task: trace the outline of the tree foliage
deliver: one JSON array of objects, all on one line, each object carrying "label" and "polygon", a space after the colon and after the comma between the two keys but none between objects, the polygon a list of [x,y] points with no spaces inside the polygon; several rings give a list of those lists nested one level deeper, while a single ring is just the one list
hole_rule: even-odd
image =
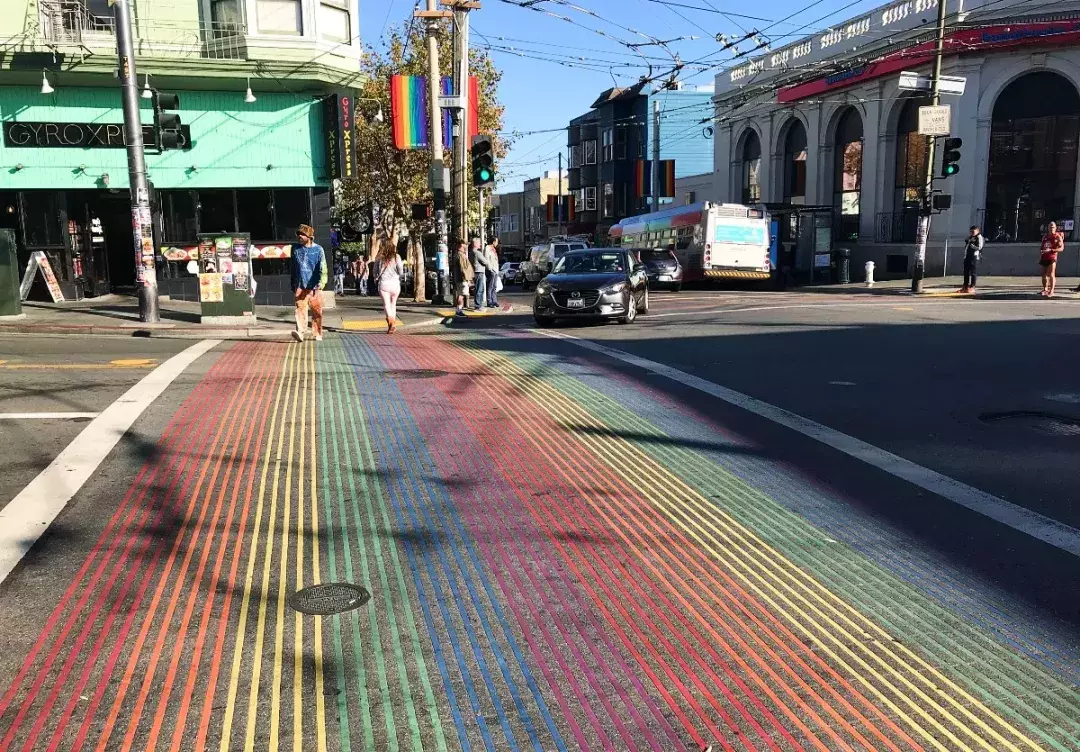
[{"label": "tree foliage", "polygon": [[[386,237],[396,243],[405,230],[410,238],[409,260],[415,272],[417,301],[424,300],[424,270],[421,238],[434,229],[431,221],[415,221],[411,215],[411,204],[431,203],[433,199],[428,185],[431,149],[401,151],[394,148],[392,115],[390,104],[390,78],[394,74],[427,76],[429,68],[425,25],[410,19],[388,32],[384,50],[367,52],[363,66],[365,80],[357,97],[379,101],[358,101],[358,123],[355,141],[361,177],[343,182],[338,199],[338,215],[345,216],[370,202],[379,209],[375,238]],[[504,107],[498,102],[498,90],[501,74],[485,50],[471,49],[470,54],[470,73],[477,77],[479,93],[479,128],[482,133],[495,134],[502,128]],[[438,38],[440,71],[443,76],[453,75],[453,40],[450,20],[441,20]],[[508,145],[496,139],[496,155],[503,156]],[[377,123],[373,117],[380,104],[386,121]],[[444,158],[447,168],[453,164],[452,150],[446,150]]]}]

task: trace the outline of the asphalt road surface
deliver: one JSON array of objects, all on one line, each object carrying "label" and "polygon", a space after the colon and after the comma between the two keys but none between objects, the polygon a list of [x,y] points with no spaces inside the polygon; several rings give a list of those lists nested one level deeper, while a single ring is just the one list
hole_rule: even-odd
[{"label": "asphalt road surface", "polygon": [[[14,341],[10,363],[109,363],[97,369],[53,369],[33,410],[100,413],[87,424],[42,419],[27,431],[55,432],[37,462],[98,435],[124,393],[140,413],[53,521],[43,523],[0,588],[0,749],[365,750],[403,749],[1070,750],[1080,749],[1080,521],[1077,509],[1080,400],[1075,347],[1080,305],[1067,301],[973,301],[854,295],[691,291],[653,298],[653,310],[634,325],[588,325],[533,332],[527,313],[460,320],[398,336],[341,332],[320,343],[171,343],[120,351],[74,339]],[[339,614],[307,615],[294,610],[293,594],[314,582],[362,585],[370,595]],[[0,384],[36,389],[30,370],[0,366]],[[31,481],[28,471],[2,488],[4,504]]]}]

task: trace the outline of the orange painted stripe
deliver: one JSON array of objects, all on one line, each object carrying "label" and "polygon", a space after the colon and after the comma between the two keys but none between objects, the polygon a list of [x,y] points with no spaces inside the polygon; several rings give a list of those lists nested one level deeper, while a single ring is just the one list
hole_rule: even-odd
[{"label": "orange painted stripe", "polygon": [[[105,719],[96,749],[97,752],[104,752],[115,728],[123,702],[129,689],[142,654],[142,650],[158,611],[158,607],[176,561],[178,550],[185,536],[178,535],[171,550],[164,570],[161,575],[137,638],[131,649],[129,659],[112,705]],[[209,455],[203,462],[195,488],[187,507],[182,525],[185,529],[190,522],[213,455],[219,453],[237,425],[237,421],[229,419],[241,392],[237,389],[223,414],[214,439],[209,445]],[[129,722],[133,731],[137,725],[138,717],[132,716]],[[132,739],[130,734],[125,740],[125,747],[129,747]],[[249,380],[247,390],[252,385]]]}]

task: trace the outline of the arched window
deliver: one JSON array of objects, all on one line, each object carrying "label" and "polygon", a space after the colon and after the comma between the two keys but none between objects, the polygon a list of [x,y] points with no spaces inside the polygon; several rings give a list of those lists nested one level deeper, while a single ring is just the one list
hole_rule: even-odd
[{"label": "arched window", "polygon": [[1063,77],[1048,70],[1023,75],[1010,84],[998,97],[993,110],[986,204],[983,232],[989,241],[1010,242],[1038,241],[1050,221],[1057,221],[1059,227],[1072,227],[1076,210],[1074,205],[1077,159],[1077,143],[1080,132],[1080,98],[1075,87]]},{"label": "arched window", "polygon": [[796,119],[788,129],[784,142],[783,162],[784,166],[784,203],[797,204],[805,204],[807,173],[806,169],[807,155],[807,140],[806,131],[801,121]]},{"label": "arched window", "polygon": [[863,146],[863,125],[859,113],[853,108],[848,108],[841,117],[836,128],[834,158],[834,208],[838,216],[837,234],[839,239],[846,240],[857,239],[859,234],[861,181]]},{"label": "arched window", "polygon": [[920,198],[925,187],[928,149],[926,136],[918,134],[919,107],[930,104],[929,100],[918,98],[908,98],[903,105],[897,124],[893,212],[889,226],[890,232],[887,240],[898,241],[914,241],[918,222]]},{"label": "arched window", "polygon": [[760,179],[761,161],[761,143],[755,131],[748,130],[743,143],[741,158],[741,200],[743,204],[759,203],[761,199]]}]

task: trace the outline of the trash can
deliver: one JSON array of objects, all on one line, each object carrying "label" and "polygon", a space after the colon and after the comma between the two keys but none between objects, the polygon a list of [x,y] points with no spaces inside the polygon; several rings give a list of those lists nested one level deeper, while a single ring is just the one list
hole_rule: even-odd
[{"label": "trash can", "polygon": [[833,252],[834,282],[837,284],[850,284],[851,280],[850,265],[851,253],[850,249],[844,248],[836,248]]}]

